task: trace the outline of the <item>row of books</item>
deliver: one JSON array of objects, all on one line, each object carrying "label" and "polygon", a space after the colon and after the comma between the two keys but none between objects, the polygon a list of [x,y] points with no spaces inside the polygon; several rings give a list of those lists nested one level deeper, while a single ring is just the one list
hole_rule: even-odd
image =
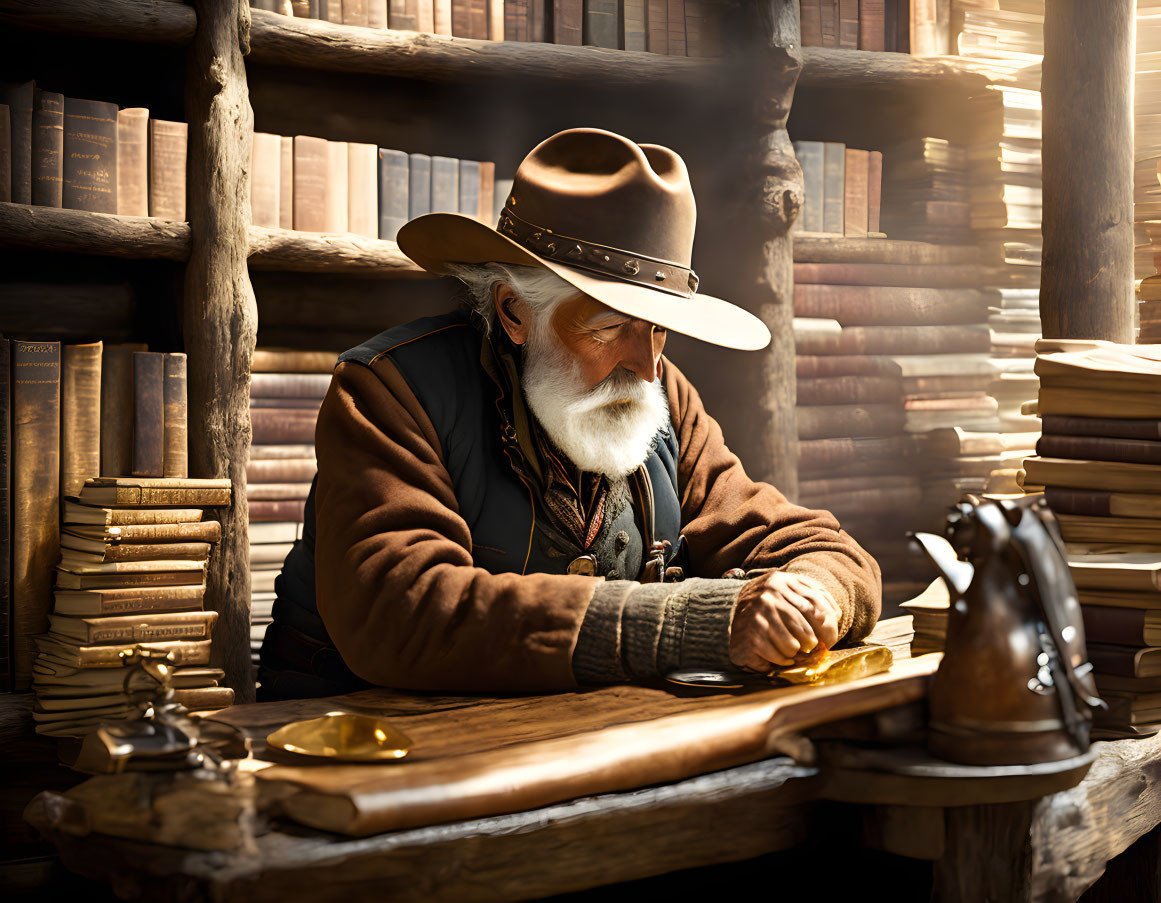
[{"label": "row of books", "polygon": [[106,722],[133,717],[139,712],[136,692],[155,689],[147,679],[127,682],[126,655],[138,646],[172,655],[175,700],[193,710],[216,710],[234,703],[234,690],[219,685],[225,673],[209,666],[215,612],[204,610],[205,570],[212,544],[221,540],[220,522],[204,518],[203,506],[229,505],[231,489],[229,480],[102,478],[87,480],[74,499],[65,499],[60,519],[60,556],[47,632],[35,638],[37,653],[31,676],[36,698],[32,715],[38,733],[54,736],[81,736]]},{"label": "row of books", "polygon": [[120,108],[114,103],[73,98],[37,88],[34,81],[0,84],[0,201],[132,216],[149,216],[176,221],[185,221],[187,123],[151,119],[147,108]]},{"label": "row of books", "polygon": [[913,33],[917,27],[921,32],[916,35],[916,46],[924,46],[931,40],[924,31],[924,22],[916,17],[922,15],[923,0],[802,0],[800,6],[802,46],[816,46],[875,51],[910,52]]},{"label": "row of books", "polygon": [[253,437],[247,469],[247,494],[250,516],[251,610],[251,649],[255,668],[266,628],[272,619],[275,599],[274,582],[289,551],[302,534],[304,504],[316,471],[314,436],[319,408],[328,388],[337,357],[334,352],[257,349],[254,358],[250,388]]},{"label": "row of books", "polygon": [[390,0],[251,0],[250,6],[296,17],[319,19],[344,25],[414,31],[483,40],[553,43],[578,46],[583,45],[693,57],[721,56],[723,7],[708,0]]},{"label": "row of books", "polygon": [[0,669],[4,688],[27,689],[33,655],[30,637],[41,632],[51,599],[52,569],[59,546],[58,525],[61,499],[76,495],[89,478],[130,476],[183,478],[188,476],[187,382],[185,354],[148,352],[145,345],[62,344],[55,341],[25,341],[0,337],[0,653],[5,661]]},{"label": "row of books", "polygon": [[883,156],[882,152],[850,148],[838,142],[793,141],[793,149],[802,169],[804,182],[804,204],[794,224],[794,231],[862,236],[880,231],[880,215],[882,195]]},{"label": "row of books", "polygon": [[512,182],[495,178],[495,163],[403,152],[369,144],[335,141],[309,136],[288,137],[265,133],[253,134],[251,177],[251,221],[258,226],[316,232],[349,233],[394,241],[400,227],[410,219],[431,212],[463,213],[493,226],[497,221]]},{"label": "row of books", "polygon": [[1161,351],[1157,347],[1042,339],[1035,367],[1042,383],[1035,407],[1044,424],[1036,455],[1025,461],[1022,485],[1029,491],[1042,490],[1059,523],[1082,607],[1089,654],[1099,688],[1110,709],[1096,714],[1096,725],[1104,736],[1132,736],[1161,730],[1161,401]]}]

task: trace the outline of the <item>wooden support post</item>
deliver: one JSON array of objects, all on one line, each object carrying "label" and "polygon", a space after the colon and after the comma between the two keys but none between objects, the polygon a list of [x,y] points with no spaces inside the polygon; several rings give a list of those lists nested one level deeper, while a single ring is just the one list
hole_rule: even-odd
[{"label": "wooden support post", "polygon": [[188,58],[185,103],[189,123],[188,212],[192,239],[184,286],[184,337],[189,366],[190,472],[195,477],[229,477],[233,483],[233,505],[218,511],[222,524],[222,539],[215,549],[207,575],[206,605],[219,613],[213,644],[215,664],[225,669],[228,684],[235,689],[238,703],[254,700],[254,686],[249,645],[250,588],[245,467],[250,440],[249,375],[257,328],[256,304],[247,269],[249,213],[249,150],[253,126],[243,56],[248,50],[249,8],[244,0],[194,0],[199,24]]},{"label": "wooden support post", "polygon": [[760,443],[748,463],[754,477],[772,482],[790,498],[797,498],[797,446],[795,352],[793,329],[793,270],[790,228],[803,203],[804,187],[801,169],[793,153],[786,126],[797,78],[802,67],[799,9],[797,0],[765,0],[754,5],[758,17],[757,28],[756,117],[760,131],[756,183],[759,187],[760,212],[758,217],[759,265],[751,308],[761,317],[771,331],[772,341],[764,352],[762,390],[759,409],[765,416],[759,417]]},{"label": "wooden support post", "polygon": [[1045,10],[1042,88],[1043,124],[1043,259],[1040,300],[1044,337],[1102,339],[1125,343],[1133,342],[1133,98],[1135,0],[1107,0],[1096,6],[1084,0],[1053,0]]}]

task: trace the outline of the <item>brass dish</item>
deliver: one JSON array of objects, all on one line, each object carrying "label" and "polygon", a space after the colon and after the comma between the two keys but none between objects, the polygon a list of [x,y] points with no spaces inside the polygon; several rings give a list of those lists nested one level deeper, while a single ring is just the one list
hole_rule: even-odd
[{"label": "brass dish", "polygon": [[377,762],[397,760],[405,757],[413,744],[410,738],[396,728],[386,718],[357,713],[335,711],[316,718],[290,723],[270,733],[266,739],[269,747],[299,755],[355,762]]}]

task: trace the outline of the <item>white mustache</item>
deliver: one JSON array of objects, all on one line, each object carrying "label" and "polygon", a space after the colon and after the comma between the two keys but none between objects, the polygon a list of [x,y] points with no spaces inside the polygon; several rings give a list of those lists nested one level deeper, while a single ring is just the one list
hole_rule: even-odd
[{"label": "white mustache", "polygon": [[577,415],[587,413],[611,405],[628,403],[628,407],[636,407],[644,401],[651,384],[644,381],[631,372],[623,368],[617,368],[582,397],[566,404],[565,408],[571,414]]}]

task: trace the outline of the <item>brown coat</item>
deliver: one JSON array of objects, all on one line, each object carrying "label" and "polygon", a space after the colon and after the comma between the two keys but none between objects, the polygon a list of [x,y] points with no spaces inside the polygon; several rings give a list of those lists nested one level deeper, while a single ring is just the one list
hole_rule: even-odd
[{"label": "brown coat", "polygon": [[[505,691],[543,691],[576,686],[572,656],[595,589],[611,587],[599,578],[540,574],[493,574],[473,566],[471,534],[461,515],[432,422],[393,364],[383,355],[371,369],[351,362],[339,365],[319,415],[316,555],[317,608],[336,646],[353,672],[369,682],[403,688]],[[694,576],[718,577],[730,568],[780,567],[820,579],[844,609],[840,631],[857,640],[873,626],[880,607],[880,572],[874,561],[827,513],[794,506],[774,487],[748,479],[738,459],[725,446],[719,425],[705,412],[696,390],[668,360],[664,365],[672,423],[679,442],[678,479],[683,525]],[[725,632],[733,608],[724,613]]]}]

